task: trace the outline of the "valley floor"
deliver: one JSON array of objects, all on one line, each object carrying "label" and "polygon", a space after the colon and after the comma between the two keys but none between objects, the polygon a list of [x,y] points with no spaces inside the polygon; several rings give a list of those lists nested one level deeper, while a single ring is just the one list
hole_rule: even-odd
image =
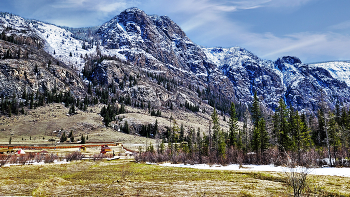
[{"label": "valley floor", "polygon": [[[52,164],[36,166],[31,165],[19,166],[13,166],[6,168],[0,168],[0,195],[53,196],[118,196],[122,195],[129,196],[289,196],[291,191],[286,182],[286,174],[282,172],[260,172],[244,170],[235,171],[181,168],[177,168],[166,166],[140,164],[130,160],[115,160],[113,161],[100,161],[96,162],[86,161],[79,161],[66,164]],[[350,196],[350,178],[344,177],[309,175],[307,192],[312,196]]]}]

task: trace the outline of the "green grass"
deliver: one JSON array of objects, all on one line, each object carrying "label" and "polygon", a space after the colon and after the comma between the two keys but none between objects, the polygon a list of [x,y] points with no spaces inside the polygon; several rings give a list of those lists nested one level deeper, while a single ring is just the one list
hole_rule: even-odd
[{"label": "green grass", "polygon": [[[60,165],[52,164],[40,166],[14,166],[7,168],[0,168],[0,195],[66,196],[118,196],[122,195],[131,196],[233,196],[289,196],[291,192],[286,183],[286,179],[283,173],[255,172],[204,170],[185,168],[164,167],[160,166],[135,163],[130,160],[120,160],[118,161],[101,161],[97,162],[83,161],[74,162]],[[310,181],[308,192],[311,196],[350,196],[350,190],[348,186],[350,183],[350,178],[323,176],[313,176],[309,175]]]}]

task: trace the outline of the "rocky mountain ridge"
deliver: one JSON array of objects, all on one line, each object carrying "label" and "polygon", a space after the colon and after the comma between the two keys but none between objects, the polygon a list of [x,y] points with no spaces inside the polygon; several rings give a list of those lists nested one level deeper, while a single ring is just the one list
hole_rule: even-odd
[{"label": "rocky mountain ridge", "polygon": [[[123,75],[133,72],[144,76],[148,73],[165,76],[177,86],[172,91],[187,98],[178,103],[175,96],[171,101],[180,106],[186,101],[199,103],[203,100],[217,107],[222,103],[233,101],[237,103],[248,103],[252,101],[252,96],[255,90],[264,104],[273,110],[281,97],[288,105],[292,105],[299,110],[316,110],[321,97],[325,99],[332,108],[336,102],[345,103],[350,103],[349,75],[350,71],[348,64],[335,62],[324,64],[303,64],[299,58],[286,56],[273,61],[261,59],[252,53],[240,47],[224,48],[204,48],[192,42],[175,22],[166,16],[147,15],[144,11],[137,8],[129,8],[100,26],[97,31],[88,33],[85,40],[78,39],[73,33],[64,28],[38,21],[29,21],[17,16],[4,13],[0,15],[0,32],[10,28],[17,32],[6,31],[7,36],[23,34],[28,37],[34,37],[40,40],[43,50],[57,60],[74,69],[79,76],[85,70],[90,70],[89,75],[84,79],[106,85],[123,81]],[[123,71],[117,71],[114,67],[119,62],[128,62],[130,69]],[[162,97],[152,96],[153,100],[160,105],[167,103],[168,96]],[[135,90],[127,89],[120,91],[129,95],[139,95],[137,85]],[[98,57],[102,60],[91,64],[91,59]],[[151,84],[147,82],[146,86],[152,89]],[[114,57],[106,60],[100,57]],[[201,96],[203,92],[207,93],[206,97]],[[222,104],[221,108],[225,110],[226,106]],[[119,70],[124,68],[121,64]],[[187,93],[193,91],[194,95]]]}]

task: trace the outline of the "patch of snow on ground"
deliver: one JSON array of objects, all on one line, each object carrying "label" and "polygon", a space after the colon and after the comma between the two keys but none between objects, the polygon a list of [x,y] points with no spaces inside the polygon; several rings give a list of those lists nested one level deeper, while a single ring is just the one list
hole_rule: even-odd
[{"label": "patch of snow on ground", "polygon": [[[56,160],[55,159],[53,163],[45,163],[44,161],[38,162],[37,162],[33,160],[34,161],[29,161],[24,164],[27,165],[38,165],[53,164],[66,164],[70,163],[65,160],[67,159],[65,159],[61,161]],[[14,163],[16,164],[6,164],[2,167],[16,166],[19,166],[23,164]]]},{"label": "patch of snow on ground", "polygon": [[[217,165],[209,166],[211,165],[205,164],[197,164],[193,165],[187,164],[178,164],[165,163],[161,164],[157,164],[161,166],[178,167],[182,167],[198,169],[224,170],[230,170],[251,171],[261,171],[282,172],[289,172],[294,171],[301,172],[305,172],[306,168],[299,168],[293,169],[285,167],[270,165],[243,165],[243,168],[240,168],[238,164],[233,164],[225,166]],[[350,177],[350,168],[341,168],[326,167],[322,168],[311,168],[307,169],[308,174],[319,175],[326,175],[335,176]]]}]

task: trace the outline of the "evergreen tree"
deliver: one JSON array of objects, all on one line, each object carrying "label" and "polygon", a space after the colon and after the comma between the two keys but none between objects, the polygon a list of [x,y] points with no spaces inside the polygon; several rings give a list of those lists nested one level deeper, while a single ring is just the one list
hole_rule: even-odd
[{"label": "evergreen tree", "polygon": [[124,124],[123,129],[124,133],[129,134],[130,133],[129,126],[127,121],[125,121]]},{"label": "evergreen tree", "polygon": [[[236,112],[235,106],[233,102],[231,102],[230,112],[229,127],[229,145],[232,146],[236,146],[237,142],[237,137],[236,137],[238,132],[239,132],[238,128],[238,124]],[[240,134],[239,137],[240,139]]]},{"label": "evergreen tree", "polygon": [[157,118],[154,125],[154,136],[158,137],[158,123]]},{"label": "evergreen tree", "polygon": [[72,137],[73,133],[72,135],[72,131],[69,132],[71,133],[69,133],[67,138],[68,138]]},{"label": "evergreen tree", "polygon": [[213,128],[212,126],[213,131],[213,135],[212,140],[213,138],[214,147],[217,151],[218,150],[219,140],[219,133],[221,130],[219,122],[219,118],[216,110],[214,107],[214,110],[211,116],[213,124]]},{"label": "evergreen tree", "polygon": [[252,111],[252,121],[255,127],[259,126],[258,125],[258,123],[261,117],[261,113],[260,109],[259,100],[257,96],[257,92],[255,90],[254,96],[254,100],[252,106],[251,113]]},{"label": "evergreen tree", "polygon": [[25,88],[22,94],[22,99],[26,99],[25,100],[27,99],[27,95],[26,88]]},{"label": "evergreen tree", "polygon": [[86,143],[84,135],[82,133],[81,138],[81,144],[85,144]]},{"label": "evergreen tree", "polygon": [[325,144],[326,135],[325,128],[326,130],[325,116],[325,112],[323,107],[321,107],[318,111],[317,115],[318,121],[318,126],[317,130],[314,131],[312,136],[313,142],[314,140],[315,145],[320,146],[326,145]]},{"label": "evergreen tree", "polygon": [[281,98],[279,102],[279,105],[275,112],[273,120],[274,120],[274,127],[273,131],[274,137],[278,146],[279,150],[282,152],[289,150],[292,148],[292,143],[291,145],[292,140],[290,135],[289,132],[289,125],[287,120],[288,116],[288,112],[285,104],[283,99]]},{"label": "evergreen tree", "polygon": [[263,117],[259,119],[257,127],[254,127],[252,141],[252,148],[257,154],[258,158],[260,158],[260,156],[269,146],[269,137],[266,128],[266,123]]},{"label": "evergreen tree", "polygon": [[71,114],[71,115],[76,113],[75,106],[76,105],[72,104],[69,110],[69,114]]},{"label": "evergreen tree", "polygon": [[217,150],[218,152],[218,156],[219,156],[225,159],[226,157],[226,149],[225,136],[223,131],[221,131],[220,133],[219,131],[218,142],[218,146]]},{"label": "evergreen tree", "polygon": [[183,123],[181,123],[180,130],[180,134],[179,138],[180,142],[183,142],[184,140],[184,127]]},{"label": "evergreen tree", "polygon": [[88,94],[91,95],[92,95],[92,90],[91,83],[89,81],[88,88]]},{"label": "evergreen tree", "polygon": [[173,126],[171,130],[171,136],[170,134],[171,142],[175,143],[173,142],[178,143],[179,141],[179,134],[178,134],[180,130],[180,129],[175,119],[173,119]]},{"label": "evergreen tree", "polygon": [[260,150],[262,154],[269,146],[269,137],[268,133],[266,129],[266,123],[264,119],[265,118],[261,118],[258,125],[260,136]]},{"label": "evergreen tree", "polygon": [[328,125],[329,125],[328,128],[329,140],[330,146],[334,147],[333,148],[334,156],[336,156],[336,153],[338,149],[341,145],[341,141],[340,136],[341,138],[340,130],[339,126],[336,120],[336,115],[332,114],[330,114],[330,117]]},{"label": "evergreen tree", "polygon": [[300,130],[301,133],[300,134],[301,148],[305,150],[313,146],[313,143],[311,137],[311,131],[306,121],[306,115],[304,114],[303,113],[300,117],[301,121]]},{"label": "evergreen tree", "polygon": [[69,136],[68,134],[68,138],[70,138],[70,141],[73,142],[74,142],[74,138],[73,131],[70,131]]},{"label": "evergreen tree", "polygon": [[67,139],[65,132],[64,131],[61,135],[60,140],[60,142],[65,142]]}]

